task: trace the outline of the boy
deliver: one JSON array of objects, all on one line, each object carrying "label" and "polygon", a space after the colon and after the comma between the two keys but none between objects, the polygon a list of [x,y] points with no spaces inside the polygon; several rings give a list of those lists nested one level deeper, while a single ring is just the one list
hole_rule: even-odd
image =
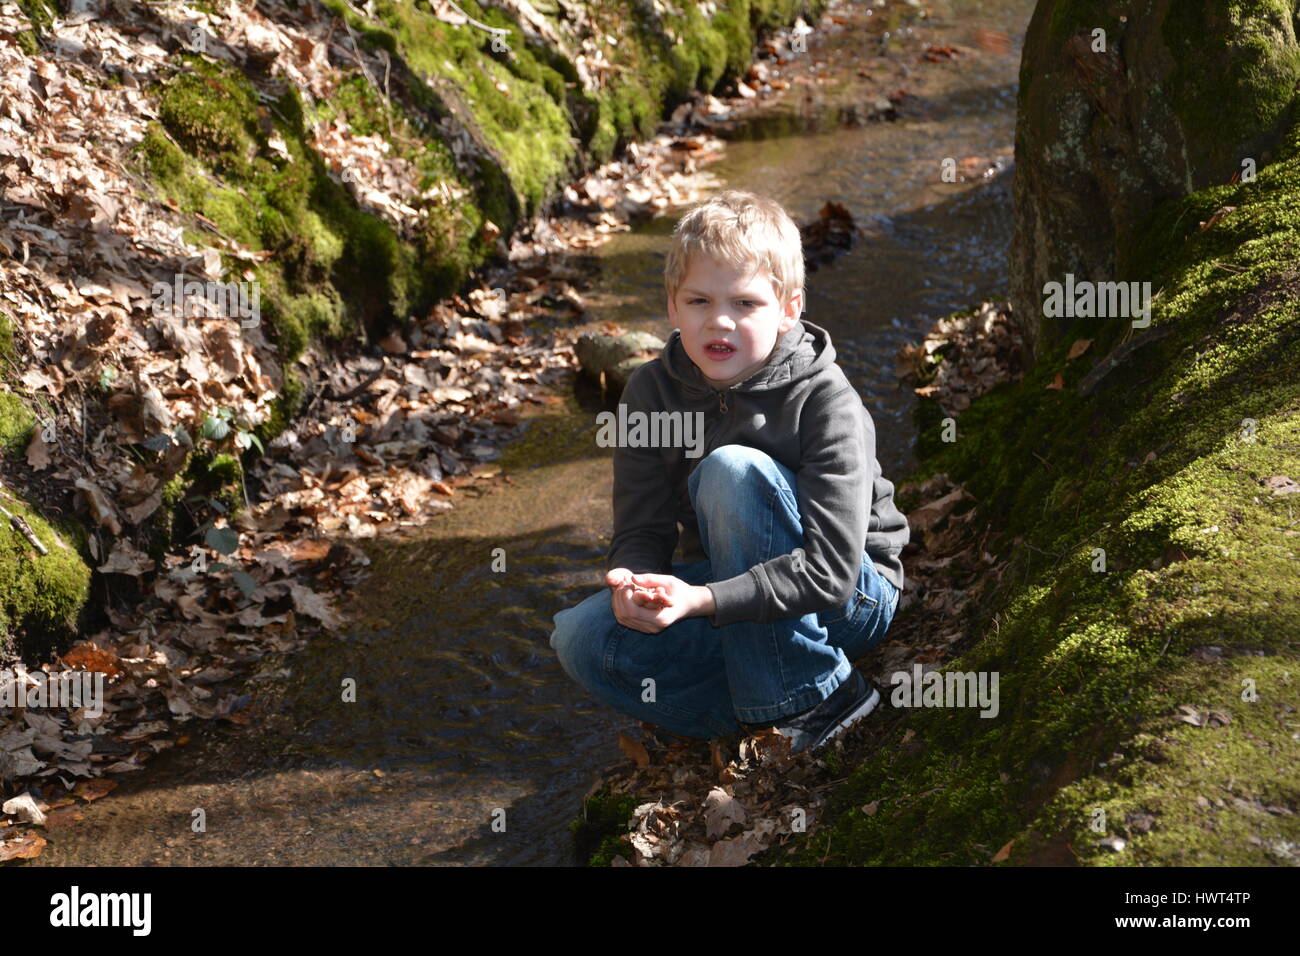
[{"label": "boy", "polygon": [[[680,412],[704,424],[704,448],[652,447],[631,437],[614,452],[614,528],[603,589],[575,607],[557,612],[551,643],[567,673],[598,698],[626,714],[682,737],[711,738],[773,726],[792,740],[791,753],[816,749],[876,706],[880,694],[850,664],[883,639],[904,586],[900,553],[909,540],[908,522],[893,503],[893,485],[880,474],[872,419],[838,364],[827,331],[802,320],[804,266],[800,233],[778,202],[730,189],[692,208],[677,225],[665,270],[669,315],[675,329],[660,356],[634,370],[620,399],[630,413]],[[684,563],[670,562],[680,536]]]}]

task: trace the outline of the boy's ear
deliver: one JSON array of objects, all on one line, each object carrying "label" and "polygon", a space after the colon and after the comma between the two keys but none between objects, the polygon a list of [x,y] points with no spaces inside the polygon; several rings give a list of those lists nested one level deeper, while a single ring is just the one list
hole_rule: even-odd
[{"label": "boy's ear", "polygon": [[786,304],[780,325],[780,331],[783,333],[789,330],[800,317],[803,310],[803,295],[802,290],[796,290]]}]

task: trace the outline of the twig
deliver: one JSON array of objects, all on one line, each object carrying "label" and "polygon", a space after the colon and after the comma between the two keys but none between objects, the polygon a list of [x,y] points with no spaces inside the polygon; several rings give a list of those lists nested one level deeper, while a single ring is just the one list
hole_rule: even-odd
[{"label": "twig", "polygon": [[379,368],[356,386],[346,392],[336,396],[332,394],[332,390],[326,387],[322,393],[329,400],[340,403],[349,401],[362,393],[382,375],[387,369],[387,355],[381,357],[381,364]]},{"label": "twig", "polygon": [[470,23],[479,28],[493,34],[504,36],[509,34],[509,30],[505,28],[498,28],[490,26],[475,19],[466,13],[452,0],[447,0],[450,6],[467,19]]},{"label": "twig", "polygon": [[385,113],[388,129],[388,135],[390,142],[393,138],[392,127],[392,106],[389,85],[389,78],[391,63],[391,57],[387,50],[383,50],[385,66],[384,83]]},{"label": "twig", "polygon": [[346,18],[343,22],[352,43],[352,55],[369,83],[378,95],[380,92],[378,85],[374,78],[370,75],[360,51],[360,47],[354,32]]},{"label": "twig", "polygon": [[11,512],[0,504],[0,513],[8,517],[10,525],[21,534],[35,547],[39,554],[43,556],[49,553],[47,549],[39,539],[25,519]]}]

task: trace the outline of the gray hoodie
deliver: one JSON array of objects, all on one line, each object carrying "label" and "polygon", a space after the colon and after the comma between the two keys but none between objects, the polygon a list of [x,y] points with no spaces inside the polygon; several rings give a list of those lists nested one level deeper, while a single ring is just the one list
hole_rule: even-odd
[{"label": "gray hoodie", "polygon": [[909,540],[909,526],[893,502],[894,485],[883,477],[876,455],[874,422],[858,394],[839,366],[827,330],[800,319],[778,340],[768,363],[744,381],[724,389],[714,388],[686,353],[675,329],[660,355],[632,373],[620,399],[627,413],[673,411],[704,414],[703,447],[614,447],[613,535],[606,570],[622,567],[637,572],[672,574],[671,560],[680,537],[685,561],[706,559],[687,487],[688,477],[709,452],[725,444],[740,444],[760,449],[796,473],[800,519],[805,530],[803,569],[798,569],[794,553],[780,554],[736,576],[707,584],[715,598],[714,626],[794,617],[844,607],[854,595],[864,549],[882,575],[901,590],[905,578],[899,554]]}]

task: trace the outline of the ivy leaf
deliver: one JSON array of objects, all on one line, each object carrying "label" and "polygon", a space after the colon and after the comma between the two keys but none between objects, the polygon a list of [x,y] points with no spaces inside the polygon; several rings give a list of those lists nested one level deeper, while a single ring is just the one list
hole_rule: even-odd
[{"label": "ivy leaf", "polygon": [[247,432],[246,434],[249,441],[257,447],[260,454],[265,455],[265,449],[262,442],[257,435],[251,432]]},{"label": "ivy leaf", "polygon": [[253,578],[248,574],[242,570],[237,569],[232,572],[232,577],[234,581],[246,597],[251,597],[257,586]]},{"label": "ivy leaf", "polygon": [[227,421],[220,417],[210,414],[204,420],[201,431],[203,438],[218,441],[223,440],[229,433],[230,427]]},{"label": "ivy leaf", "polygon": [[161,433],[160,434],[151,436],[143,441],[142,445],[151,451],[160,452],[171,446],[173,439],[168,433]]},{"label": "ivy leaf", "polygon": [[214,571],[231,570],[234,566],[221,561],[217,561],[212,563],[208,566],[210,571]]},{"label": "ivy leaf", "polygon": [[205,542],[208,546],[221,553],[227,555],[233,554],[238,548],[238,533],[231,528],[210,528],[205,536]]},{"label": "ivy leaf", "polygon": [[210,497],[205,499],[207,505],[220,514],[225,514],[228,510],[227,506],[220,501]]}]

